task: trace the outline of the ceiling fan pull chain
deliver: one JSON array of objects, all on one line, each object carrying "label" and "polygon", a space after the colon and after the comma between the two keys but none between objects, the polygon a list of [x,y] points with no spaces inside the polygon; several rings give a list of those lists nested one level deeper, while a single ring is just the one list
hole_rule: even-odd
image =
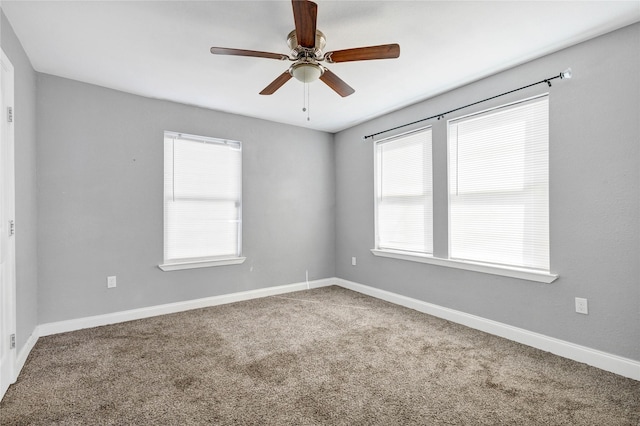
[{"label": "ceiling fan pull chain", "polygon": [[303,86],[303,104],[302,111],[305,112],[307,111],[306,104],[307,106],[307,102],[306,98],[307,94],[306,93],[305,88],[307,84],[308,83],[304,83]]},{"label": "ceiling fan pull chain", "polygon": [[307,121],[310,121],[310,114],[309,112],[310,108],[309,87],[309,83],[304,83],[303,88],[303,106],[302,111],[307,113]]},{"label": "ceiling fan pull chain", "polygon": [[310,94],[309,83],[305,83],[307,93],[306,97],[307,101],[307,109],[306,107],[307,115],[307,121],[310,121]]}]

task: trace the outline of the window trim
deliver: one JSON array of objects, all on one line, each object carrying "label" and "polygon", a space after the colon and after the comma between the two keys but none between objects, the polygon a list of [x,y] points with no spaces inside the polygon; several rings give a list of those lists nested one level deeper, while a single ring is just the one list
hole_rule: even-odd
[{"label": "window trim", "polygon": [[560,275],[541,271],[503,266],[499,266],[477,262],[464,261],[440,258],[432,256],[406,252],[389,250],[371,249],[371,253],[376,256],[403,260],[423,263],[452,268],[508,277],[550,284],[557,279]]},{"label": "window trim", "polygon": [[170,271],[210,267],[238,264],[243,263],[246,259],[246,257],[238,256],[240,257],[228,257],[217,259],[212,259],[197,261],[191,261],[166,263],[157,266],[164,272]]}]

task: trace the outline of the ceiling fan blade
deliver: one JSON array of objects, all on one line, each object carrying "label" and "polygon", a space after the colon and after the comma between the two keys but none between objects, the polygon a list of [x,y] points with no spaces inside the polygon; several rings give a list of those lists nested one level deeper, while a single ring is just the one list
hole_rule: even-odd
[{"label": "ceiling fan blade", "polygon": [[324,59],[329,63],[333,63],[355,61],[381,59],[387,59],[398,58],[400,54],[400,46],[397,44],[388,44],[382,45],[365,47],[348,49],[330,52],[325,53]]},{"label": "ceiling fan blade", "polygon": [[286,83],[292,77],[288,70],[279,76],[271,83],[260,92],[260,95],[270,95],[272,94]]},{"label": "ceiling fan blade", "polygon": [[305,48],[315,48],[317,15],[317,4],[313,2],[305,0],[292,0],[292,3],[297,41],[299,45]]},{"label": "ceiling fan blade", "polygon": [[354,93],[356,91],[336,75],[326,68],[320,79],[332,89],[341,96],[344,97],[348,96]]},{"label": "ceiling fan blade", "polygon": [[241,56],[269,58],[271,59],[286,60],[290,58],[287,55],[275,53],[248,50],[229,48],[215,47],[211,47],[210,52],[213,54]]}]

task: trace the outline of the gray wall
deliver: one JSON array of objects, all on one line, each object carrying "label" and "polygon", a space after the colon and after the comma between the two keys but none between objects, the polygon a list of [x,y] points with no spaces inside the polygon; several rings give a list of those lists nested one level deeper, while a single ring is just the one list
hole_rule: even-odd
[{"label": "gray wall", "polygon": [[[22,347],[36,324],[302,281],[308,269],[310,280],[336,276],[398,293],[640,361],[640,187],[640,104],[640,25],[636,24],[334,135],[141,97],[34,72],[6,18],[1,15],[1,45],[16,69],[16,172],[18,347]],[[374,256],[368,251],[373,245],[373,153],[371,142],[362,142],[363,135],[440,112],[558,73],[569,65],[574,69],[574,79],[555,83],[551,91],[551,263],[562,278],[549,285]],[[244,251],[248,261],[241,265],[163,273],[155,266],[162,261],[162,135],[164,129],[241,140],[244,144]],[[446,161],[446,123],[434,121],[434,180],[436,187],[436,239],[446,241]],[[574,314],[573,298],[589,298],[589,316]],[[542,85],[493,104],[547,91]],[[118,288],[106,290],[106,275],[118,275]],[[350,266],[351,256],[358,256],[358,266]]]},{"label": "gray wall", "polygon": [[17,326],[16,335],[18,351],[22,348],[38,323],[37,312],[37,295],[38,287],[36,227],[37,223],[36,182],[36,74],[31,64],[5,15],[0,10],[0,45],[14,67],[14,107],[15,111],[14,130],[15,155],[16,229],[16,316]]},{"label": "gray wall", "polygon": [[[335,179],[333,138],[330,134],[158,100],[150,99],[44,74],[38,74],[38,151],[39,322],[44,323],[304,281],[307,269],[311,280],[335,276]],[[241,265],[163,272],[156,267],[163,261],[163,136],[164,130],[238,140],[243,143],[243,250],[247,260]],[[117,275],[117,289],[106,289],[107,275]]]},{"label": "gray wall", "polygon": [[[386,290],[640,361],[640,50],[640,24],[635,24],[458,89],[413,106],[336,134],[336,239],[336,272],[338,277]],[[550,189],[551,267],[561,277],[550,285],[400,260],[376,257],[369,252],[374,243],[373,150],[371,141],[363,142],[362,136],[445,111],[555,75],[569,66],[573,68],[574,79],[554,82],[551,88],[542,85],[491,103],[464,110],[461,114],[544,92],[550,91]],[[447,243],[446,192],[446,120],[433,120],[435,213],[434,225],[437,241]],[[589,316],[574,313],[574,297],[589,298]],[[358,258],[357,266],[351,266],[351,256]]]}]

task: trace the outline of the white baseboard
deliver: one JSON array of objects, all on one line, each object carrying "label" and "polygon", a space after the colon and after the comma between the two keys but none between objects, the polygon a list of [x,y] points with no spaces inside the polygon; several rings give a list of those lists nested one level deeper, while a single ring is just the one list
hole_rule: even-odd
[{"label": "white baseboard", "polygon": [[640,362],[568,342],[498,322],[379,289],[339,278],[330,278],[284,285],[155,306],[38,325],[18,354],[16,361],[16,378],[22,369],[29,354],[35,345],[39,337],[167,314],[293,292],[313,288],[335,285],[435,316],[514,341],[636,380],[640,380]]},{"label": "white baseboard", "polygon": [[326,286],[333,285],[336,280],[331,278],[264,288],[204,298],[166,304],[94,316],[42,324],[38,326],[38,336],[44,336],[117,323],[191,310],[270,296]]},{"label": "white baseboard", "polygon": [[82,318],[41,324],[36,327],[25,344],[20,350],[16,359],[14,376],[12,382],[18,377],[31,351],[40,337],[94,327],[118,323],[161,315],[181,312],[189,310],[225,304],[309,289],[335,285],[335,279],[329,278],[253,290],[180,302],[161,305]]},{"label": "white baseboard", "polygon": [[24,366],[28,357],[30,353],[34,347],[39,337],[39,330],[37,326],[27,340],[24,345],[20,350],[17,355],[15,369],[14,382],[17,377]]},{"label": "white baseboard", "polygon": [[10,385],[16,382],[17,378],[25,363],[31,351],[35,345],[38,339],[37,330],[37,326],[36,328],[26,341],[24,345],[16,355],[12,377],[9,378],[9,383],[5,388],[5,383],[0,390],[0,399],[1,401]]},{"label": "white baseboard", "polygon": [[565,341],[498,322],[408,297],[335,277],[335,284],[348,289],[422,312],[520,343],[617,374],[631,379],[640,380],[640,362]]}]

